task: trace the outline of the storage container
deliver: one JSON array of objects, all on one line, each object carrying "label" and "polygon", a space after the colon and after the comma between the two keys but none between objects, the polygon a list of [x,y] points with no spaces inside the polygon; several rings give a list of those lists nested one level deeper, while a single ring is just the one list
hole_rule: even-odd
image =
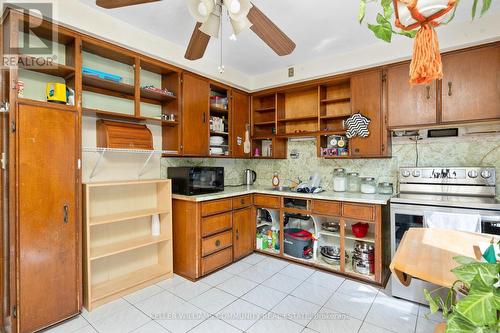
[{"label": "storage container", "polygon": [[375,179],[376,178],[369,177],[365,177],[361,179],[361,192],[367,194],[372,194],[376,193],[377,189],[377,185]]},{"label": "storage container", "polygon": [[350,192],[359,192],[361,183],[360,182],[359,173],[355,172],[352,172],[347,174],[347,191]]},{"label": "storage container", "polygon": [[334,191],[339,192],[345,192],[347,187],[347,177],[345,169],[341,168],[338,168],[334,170],[333,177],[333,187]]}]

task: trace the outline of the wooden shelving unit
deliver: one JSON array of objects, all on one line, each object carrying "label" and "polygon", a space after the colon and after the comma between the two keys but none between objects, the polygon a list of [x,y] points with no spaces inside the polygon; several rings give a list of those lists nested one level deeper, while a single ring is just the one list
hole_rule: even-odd
[{"label": "wooden shelving unit", "polygon": [[[209,116],[209,137],[218,136],[223,137],[223,143],[219,144],[209,144],[210,148],[209,154],[213,157],[228,157],[231,152],[231,142],[230,138],[231,124],[231,101],[230,88],[213,84],[210,84]],[[223,129],[219,128],[213,128],[215,122],[222,120],[223,122]],[[222,149],[223,154],[216,154],[212,153],[212,149]]]},{"label": "wooden shelving unit", "polygon": [[[101,305],[165,278],[171,277],[173,273],[172,248],[172,223],[171,180],[147,180],[141,181],[98,183],[88,183],[84,185],[84,290],[84,305],[89,311]],[[158,215],[160,222],[160,235],[151,235],[151,220],[154,215]]]},{"label": "wooden shelving unit", "polygon": [[[251,154],[253,158],[286,158],[287,152],[287,139],[278,138],[276,135],[276,130],[278,122],[276,110],[282,105],[283,99],[275,93],[270,95],[256,96],[252,98],[252,109],[253,111],[251,115],[252,121],[252,126],[251,130],[252,136],[252,142]],[[259,156],[255,154],[257,149],[260,153]]]}]

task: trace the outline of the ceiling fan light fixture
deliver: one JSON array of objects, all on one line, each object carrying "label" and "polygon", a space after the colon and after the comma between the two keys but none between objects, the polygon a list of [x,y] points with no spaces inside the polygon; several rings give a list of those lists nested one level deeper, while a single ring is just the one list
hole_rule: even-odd
[{"label": "ceiling fan light fixture", "polygon": [[227,7],[229,16],[232,20],[241,21],[246,19],[249,12],[252,7],[251,1],[247,0],[224,0],[224,5]]},{"label": "ceiling fan light fixture", "polygon": [[242,20],[238,21],[231,19],[230,22],[235,36],[239,34],[243,31],[249,29],[252,25],[252,23],[247,19],[249,18],[244,17]]},{"label": "ceiling fan light fixture", "polygon": [[203,23],[199,29],[199,30],[207,35],[212,36],[210,37],[218,38],[219,34],[220,26],[220,22],[221,20],[220,15],[216,15],[213,11],[209,16],[207,20]]},{"label": "ceiling fan light fixture", "polygon": [[188,8],[191,14],[196,20],[198,22],[203,23],[207,21],[214,8],[214,1],[212,0],[187,0],[188,6]]}]

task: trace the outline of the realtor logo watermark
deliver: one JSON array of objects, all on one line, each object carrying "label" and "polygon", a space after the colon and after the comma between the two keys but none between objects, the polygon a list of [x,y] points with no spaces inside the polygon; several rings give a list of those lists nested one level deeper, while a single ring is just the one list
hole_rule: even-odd
[{"label": "realtor logo watermark", "polygon": [[54,44],[57,40],[57,34],[56,27],[49,29],[43,25],[43,22],[50,22],[53,17],[53,4],[50,2],[10,2],[3,4],[3,10],[10,8],[21,13],[24,18],[15,23],[11,24],[11,29],[17,29],[19,32],[19,38],[15,39],[11,39],[9,45],[5,45],[5,50],[2,63],[3,68],[9,68],[22,67],[27,69],[44,67],[46,68],[55,66],[57,57],[54,51]]}]

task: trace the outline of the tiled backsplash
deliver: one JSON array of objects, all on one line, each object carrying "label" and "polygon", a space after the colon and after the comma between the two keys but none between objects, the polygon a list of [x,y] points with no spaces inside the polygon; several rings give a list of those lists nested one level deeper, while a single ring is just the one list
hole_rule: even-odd
[{"label": "tiled backsplash", "polygon": [[[166,167],[171,166],[198,165],[225,167],[226,184],[239,184],[243,182],[243,169],[250,168],[257,172],[257,185],[271,185],[271,180],[274,172],[278,172],[281,180],[286,183],[285,179],[291,179],[296,180],[299,176],[303,181],[317,169],[322,175],[322,184],[327,189],[331,189],[332,170],[340,167],[344,168],[349,172],[359,172],[361,176],[372,176],[377,178],[378,182],[385,181],[396,183],[399,167],[415,166],[416,160],[416,144],[408,139],[392,143],[393,158],[378,159],[327,160],[316,156],[316,146],[314,140],[289,142],[288,151],[296,150],[300,153],[298,159],[274,160],[217,159],[213,158],[162,158],[162,177],[166,177]],[[454,139],[424,139],[418,143],[419,159],[419,166],[493,166],[497,168],[497,184],[500,184],[500,135],[484,135],[483,136],[452,138]]]}]

